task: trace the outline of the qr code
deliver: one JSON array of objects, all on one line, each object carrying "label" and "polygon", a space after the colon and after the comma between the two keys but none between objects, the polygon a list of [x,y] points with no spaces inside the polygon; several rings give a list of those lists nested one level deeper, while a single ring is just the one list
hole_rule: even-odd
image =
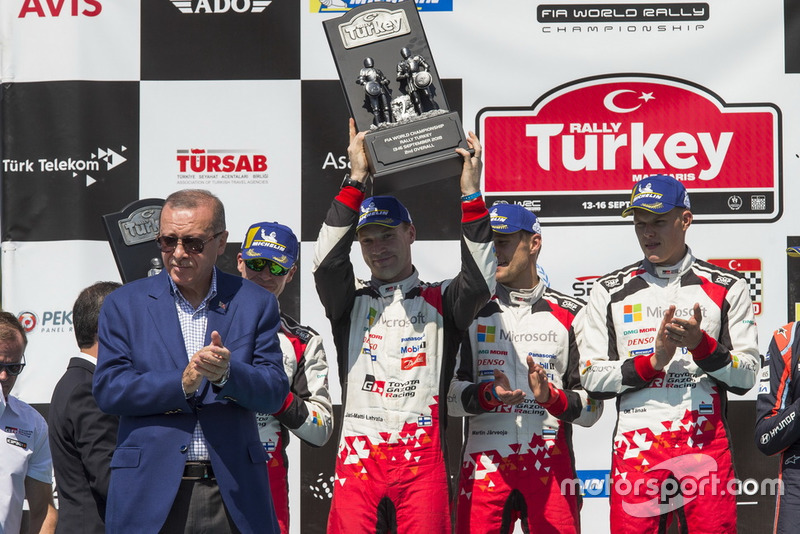
[{"label": "qr code", "polygon": [[756,211],[762,211],[766,210],[766,195],[751,195],[751,210]]}]

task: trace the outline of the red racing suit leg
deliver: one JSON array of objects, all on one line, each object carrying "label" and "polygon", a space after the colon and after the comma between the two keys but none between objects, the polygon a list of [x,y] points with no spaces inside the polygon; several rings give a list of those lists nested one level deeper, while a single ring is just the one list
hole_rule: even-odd
[{"label": "red racing suit leg", "polygon": [[[500,470],[486,469],[498,462],[498,451],[488,451],[472,455],[474,461],[464,463],[460,472],[460,482],[456,508],[456,534],[470,534],[476,532],[488,534],[511,534],[517,520],[525,522],[528,532],[539,534],[575,534],[580,532],[579,517],[579,497],[576,493],[562,492],[561,481],[575,478],[575,473],[571,466],[572,461],[547,461],[550,456],[568,455],[568,444],[562,427],[557,437],[549,441],[535,435],[529,445],[532,452],[524,454],[515,454],[503,459]],[[543,470],[543,461],[547,463],[549,469]]]},{"label": "red racing suit leg", "polygon": [[[450,533],[449,494],[446,471],[439,441],[438,425],[433,425],[430,432],[415,428],[398,443],[371,445],[367,437],[347,437],[336,463],[336,479],[328,525],[328,534],[357,532],[402,533]],[[355,451],[371,451],[368,456],[356,462],[348,462]],[[438,410],[433,406],[432,413],[438,420]],[[409,467],[407,459],[413,456],[413,467]],[[427,444],[418,448],[416,444]]]},{"label": "red racing suit leg", "polygon": [[282,436],[279,436],[275,451],[269,452],[269,459],[267,463],[270,487],[273,502],[281,534],[288,534],[289,530],[289,514],[288,481],[286,461],[284,454],[284,449],[282,445]]}]

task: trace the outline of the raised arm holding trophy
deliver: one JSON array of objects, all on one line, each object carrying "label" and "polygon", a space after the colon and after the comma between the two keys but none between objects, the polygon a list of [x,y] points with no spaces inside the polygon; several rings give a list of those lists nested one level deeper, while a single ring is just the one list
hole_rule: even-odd
[{"label": "raised arm holding trophy", "polygon": [[[457,112],[450,111],[414,1],[395,2],[372,2],[352,9],[341,17],[328,20],[323,23],[334,58],[350,112],[358,131],[366,131],[365,146],[370,174],[374,177],[373,191],[380,194],[459,175],[462,162],[455,148],[470,149]],[[395,66],[397,74],[396,80],[388,80],[382,72]]]}]

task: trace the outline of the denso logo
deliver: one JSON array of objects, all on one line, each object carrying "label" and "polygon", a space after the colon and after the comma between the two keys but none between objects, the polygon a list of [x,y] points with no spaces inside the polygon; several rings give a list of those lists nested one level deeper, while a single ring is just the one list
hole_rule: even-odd
[{"label": "denso logo", "polygon": [[629,339],[627,342],[627,346],[632,346],[649,345],[654,342],[654,337],[647,337],[645,338],[639,338]]},{"label": "denso logo", "polygon": [[541,98],[530,108],[486,109],[479,114],[484,143],[485,187],[487,192],[524,192],[530,190],[535,175],[536,192],[595,191],[600,183],[603,190],[630,191],[633,183],[650,174],[669,174],[691,182],[691,187],[701,190],[755,188],[776,189],[779,157],[779,112],[775,106],[766,104],[728,105],[707,89],[685,81],[648,75],[601,77],[576,81],[556,89]]},{"label": "denso logo", "polygon": [[478,366],[499,366],[504,365],[505,361],[504,359],[479,358],[478,361]]},{"label": "denso logo", "polygon": [[97,0],[24,0],[18,18],[25,18],[26,16],[49,17],[70,16],[74,17],[79,16],[93,17],[99,15],[102,10],[102,4]]}]

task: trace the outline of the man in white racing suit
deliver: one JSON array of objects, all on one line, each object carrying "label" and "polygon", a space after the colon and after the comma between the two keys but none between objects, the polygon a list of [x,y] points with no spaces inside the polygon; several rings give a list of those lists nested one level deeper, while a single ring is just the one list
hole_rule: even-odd
[{"label": "man in white racing suit", "polygon": [[576,479],[572,446],[572,423],[590,427],[602,414],[602,403],[590,399],[580,386],[578,350],[573,325],[582,314],[582,302],[547,287],[537,274],[537,260],[542,246],[541,227],[535,215],[519,205],[496,204],[490,210],[494,241],[498,261],[496,295],[478,314],[463,342],[448,396],[449,415],[467,417],[461,469],[456,497],[456,532],[511,533],[518,518],[526,532],[562,534],[580,532],[580,496],[563,489],[563,482]]},{"label": "man in white racing suit", "polygon": [[611,532],[618,533],[664,532],[675,517],[684,532],[736,532],[736,495],[727,489],[734,473],[726,416],[727,393],[744,394],[754,385],[759,364],[757,333],[748,285],[741,275],[695,258],[684,239],[693,218],[688,192],[674,177],[658,175],[643,179],[633,188],[630,204],[622,216],[633,213],[635,231],[645,259],[599,278],[593,285],[582,328],[577,331],[582,361],[581,380],[584,387],[594,398],[616,398],[618,414],[611,465]]},{"label": "man in white racing suit", "polygon": [[[333,431],[332,405],[328,389],[328,366],[321,336],[309,327],[301,325],[286,313],[280,312],[281,324],[278,334],[285,371],[289,380],[290,390],[280,410],[274,414],[256,413],[260,438],[269,457],[267,462],[271,492],[281,534],[289,534],[288,461],[286,453],[290,431],[310,446],[320,447],[327,442]],[[249,227],[237,258],[237,267],[243,276],[279,297],[297,272],[298,240],[290,228],[276,222],[259,222]]]},{"label": "man in white racing suit", "polygon": [[[316,287],[332,327],[343,391],[343,416],[332,503],[328,523],[328,533],[386,532],[450,534],[451,530],[448,478],[444,452],[445,398],[455,361],[444,356],[454,354],[461,335],[493,292],[495,265],[488,212],[480,193],[481,147],[474,133],[467,138],[475,156],[463,149],[456,149],[463,159],[461,179],[462,209],[461,271],[453,279],[435,283],[424,283],[411,261],[411,247],[417,232],[405,207],[394,196],[363,197],[368,170],[364,148],[364,132],[357,133],[351,119],[349,152],[351,173],[328,211],[315,248],[314,272]],[[358,239],[364,261],[372,274],[371,281],[356,280],[349,254],[354,239]]]}]

